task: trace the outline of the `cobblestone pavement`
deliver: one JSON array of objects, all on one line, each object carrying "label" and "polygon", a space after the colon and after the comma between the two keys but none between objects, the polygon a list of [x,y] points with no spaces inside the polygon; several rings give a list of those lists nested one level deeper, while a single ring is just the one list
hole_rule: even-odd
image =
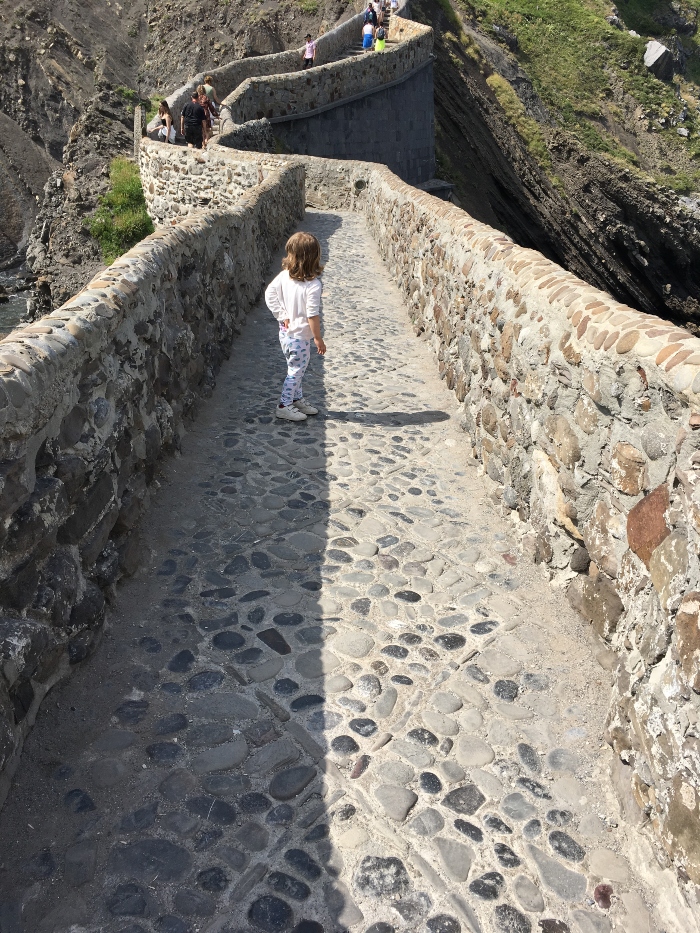
[{"label": "cobblestone pavement", "polygon": [[645,844],[622,822],[609,785],[610,752],[600,741],[610,684],[605,656],[538,570],[519,561],[517,526],[500,518],[476,469],[468,464],[457,404],[440,380],[429,348],[414,337],[400,299],[359,216],[310,213],[304,226],[319,235],[329,256],[325,285],[326,360],[314,355],[304,394],[323,411],[298,427],[271,418],[284,372],[274,321],[261,305],[248,322],[178,458],[168,464],[144,530],[149,556],[140,575],[120,588],[109,631],[95,657],[46,700],[0,821],[0,933],[184,933],[188,931],[287,933],[426,931],[430,933],[604,933],[612,929],[640,933],[656,929],[647,908],[664,900],[632,865]]}]

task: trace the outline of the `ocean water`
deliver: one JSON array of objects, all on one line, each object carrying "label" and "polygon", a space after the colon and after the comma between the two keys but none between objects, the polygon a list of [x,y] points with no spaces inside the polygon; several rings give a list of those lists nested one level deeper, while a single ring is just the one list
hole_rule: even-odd
[{"label": "ocean water", "polygon": [[10,297],[9,303],[0,303],[0,338],[6,335],[18,325],[27,308],[27,299],[29,292],[16,292],[17,280],[10,274],[0,272],[0,283],[7,291]]}]

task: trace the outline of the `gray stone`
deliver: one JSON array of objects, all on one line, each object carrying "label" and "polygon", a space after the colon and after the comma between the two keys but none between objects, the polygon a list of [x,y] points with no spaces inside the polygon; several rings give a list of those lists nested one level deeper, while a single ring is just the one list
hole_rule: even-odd
[{"label": "gray stone", "polygon": [[269,840],[269,833],[267,829],[255,821],[248,821],[241,826],[235,834],[235,838],[240,845],[252,852],[260,852],[267,848]]},{"label": "gray stone", "polygon": [[493,749],[488,744],[478,737],[461,735],[458,739],[455,748],[455,756],[458,763],[467,769],[484,766],[491,763],[495,757]]},{"label": "gray stone", "polygon": [[359,695],[369,699],[375,699],[381,694],[382,690],[381,683],[378,677],[374,675],[365,674],[358,678],[355,684],[355,690]]},{"label": "gray stone", "polygon": [[194,718],[229,721],[238,723],[243,720],[256,718],[258,714],[258,706],[253,701],[234,693],[216,693],[205,696],[200,696],[189,700],[185,708],[184,712],[190,720]]},{"label": "gray stone", "polygon": [[544,910],[544,899],[538,887],[525,875],[518,875],[513,881],[513,891],[520,906],[526,911],[539,913]]},{"label": "gray stone", "polygon": [[325,649],[313,649],[298,656],[295,662],[295,669],[300,675],[309,679],[316,679],[332,672],[340,663],[339,659],[331,652]]},{"label": "gray stone", "polygon": [[571,915],[578,927],[580,933],[611,933],[612,927],[609,919],[604,915],[590,911],[576,909],[571,911]]},{"label": "gray stone", "polygon": [[528,845],[527,850],[534,861],[544,885],[568,903],[575,903],[583,898],[587,887],[586,877],[578,872],[574,872],[566,868],[558,861],[546,855],[543,851],[532,845]]},{"label": "gray stone", "polygon": [[424,724],[429,730],[439,735],[450,736],[454,736],[458,734],[459,728],[456,722],[452,719],[440,712],[428,709],[422,712],[421,717]]},{"label": "gray stone", "polygon": [[92,780],[96,787],[103,789],[112,787],[121,781],[127,775],[127,767],[125,763],[118,759],[112,758],[107,758],[96,762],[91,766],[90,773]]},{"label": "gray stone", "polygon": [[201,753],[192,760],[191,766],[196,775],[229,770],[240,765],[245,759],[248,753],[248,746],[243,736],[236,736],[233,741],[218,746]]},{"label": "gray stone", "polygon": [[666,47],[657,41],[653,39],[647,42],[644,56],[644,64],[646,68],[661,80],[670,80],[673,74],[673,53]]},{"label": "gray stone", "polygon": [[97,851],[97,843],[93,840],[85,840],[75,844],[66,850],[64,866],[64,881],[73,887],[77,887],[92,880],[95,874]]},{"label": "gray stone", "polygon": [[537,812],[536,808],[521,794],[517,792],[507,795],[501,802],[501,809],[510,819],[521,821],[528,820],[536,816]]},{"label": "gray stone", "polygon": [[299,758],[299,751],[295,744],[288,738],[282,738],[261,748],[248,759],[243,770],[252,777],[262,776],[275,769],[294,762]]},{"label": "gray stone", "polygon": [[434,841],[440,855],[441,862],[446,872],[453,881],[458,882],[466,881],[475,856],[473,850],[467,845],[448,838],[438,837]]},{"label": "gray stone", "polygon": [[464,769],[455,762],[448,760],[439,762],[439,769],[444,779],[450,783],[457,783],[463,781],[465,778],[466,773]]},{"label": "gray stone", "polygon": [[368,635],[359,631],[351,631],[335,637],[332,643],[333,650],[348,657],[357,658],[362,658],[369,654],[374,646],[374,640]]},{"label": "gray stone", "polygon": [[123,845],[117,844],[112,848],[108,862],[108,869],[118,875],[127,876],[151,885],[157,878],[160,883],[177,882],[181,881],[189,874],[193,859],[187,850],[164,839],[146,838]]},{"label": "gray stone", "polygon": [[372,706],[372,713],[375,719],[382,720],[388,717],[392,713],[398,697],[397,689],[391,686],[386,688],[382,694]]},{"label": "gray stone", "polygon": [[269,680],[276,676],[281,670],[283,666],[283,661],[278,658],[271,658],[260,664],[250,668],[246,672],[251,682],[261,683]]},{"label": "gray stone", "polygon": [[95,751],[104,753],[107,752],[121,751],[131,747],[136,739],[135,733],[125,730],[113,729],[106,732],[93,742],[92,747]]},{"label": "gray stone", "polygon": [[346,929],[360,923],[364,918],[363,914],[354,901],[348,888],[344,883],[338,880],[324,882],[323,889],[326,907],[339,929]]},{"label": "gray stone", "polygon": [[419,836],[430,837],[441,830],[444,826],[444,820],[439,811],[434,808],[427,808],[411,820],[409,827],[412,832]]},{"label": "gray stone", "polygon": [[434,761],[434,757],[413,743],[400,739],[393,739],[391,743],[391,750],[409,762],[417,768],[423,768],[430,767]]},{"label": "gray stone", "polygon": [[415,775],[415,769],[410,765],[403,762],[392,760],[385,760],[377,763],[374,769],[375,773],[388,783],[405,785],[414,779]]},{"label": "gray stone", "polygon": [[339,693],[344,692],[352,688],[353,684],[346,676],[339,674],[326,679],[324,683],[324,688],[327,693]]},{"label": "gray stone", "polygon": [[317,773],[314,767],[304,765],[278,772],[273,778],[269,787],[269,792],[271,796],[278,800],[286,801],[291,799],[298,794],[313,780]]},{"label": "gray stone", "polygon": [[579,758],[575,753],[567,749],[561,748],[556,748],[549,752],[546,757],[547,766],[552,770],[559,771],[575,772],[579,765]]},{"label": "gray stone", "polygon": [[196,778],[189,772],[183,769],[179,769],[174,771],[163,780],[159,786],[159,791],[165,798],[171,802],[176,803],[180,802],[190,795],[196,786]]},{"label": "gray stone", "polygon": [[461,709],[463,705],[462,701],[459,697],[452,693],[446,692],[437,692],[432,696],[431,701],[433,705],[440,712],[444,714],[451,714]]},{"label": "gray stone", "polygon": [[386,814],[392,819],[398,822],[403,822],[411,808],[414,806],[418,798],[415,793],[399,785],[383,784],[376,788],[374,792],[375,796],[383,808]]}]

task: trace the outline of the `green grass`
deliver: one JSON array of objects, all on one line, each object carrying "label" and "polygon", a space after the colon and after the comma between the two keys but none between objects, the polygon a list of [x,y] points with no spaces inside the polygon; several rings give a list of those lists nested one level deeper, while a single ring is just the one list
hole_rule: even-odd
[{"label": "green grass", "polygon": [[110,191],[100,198],[100,205],[94,215],[86,221],[90,232],[99,242],[105,264],[110,265],[121,255],[155,230],[147,212],[138,167],[126,158],[116,156],[110,164]]},{"label": "green grass", "polygon": [[[615,137],[615,124],[624,120],[618,109],[610,105],[616,89],[621,88],[632,102],[640,105],[653,129],[665,134],[669,147],[688,152],[700,123],[696,102],[700,97],[700,89],[689,86],[689,112],[685,124],[691,132],[690,141],[679,137],[674,126],[660,127],[657,120],[677,116],[682,106],[671,82],[662,82],[648,72],[642,63],[645,46],[650,36],[662,39],[674,31],[659,25],[658,18],[672,13],[669,0],[628,0],[618,5],[625,25],[641,34],[639,39],[611,26],[604,18],[612,10],[608,0],[454,0],[455,5],[480,24],[488,35],[493,25],[503,26],[518,37],[518,61],[558,124],[573,133],[588,149],[605,153],[633,165],[637,158]],[[685,80],[700,82],[700,38],[684,35],[680,39],[690,55]],[[681,0],[681,7],[700,9],[700,0]],[[499,99],[502,105],[507,92],[501,87]],[[450,0],[438,0],[443,8]],[[510,114],[516,119],[511,100]]]},{"label": "green grass", "polygon": [[314,14],[318,13],[320,5],[319,0],[298,0],[298,5],[301,10],[305,13],[310,14]]},{"label": "green grass", "polygon": [[161,97],[161,96],[150,98],[150,102],[146,112],[146,121],[147,125],[157,114],[161,101],[165,98]]},{"label": "green grass", "polygon": [[495,73],[487,77],[487,83],[497,98],[508,120],[521,136],[530,152],[545,169],[551,168],[550,156],[546,146],[538,123],[526,113],[524,106],[508,81],[499,74]]},{"label": "green grass", "polygon": [[128,101],[132,103],[136,103],[138,101],[139,97],[138,93],[134,90],[125,86],[119,86],[115,88],[115,92]]}]

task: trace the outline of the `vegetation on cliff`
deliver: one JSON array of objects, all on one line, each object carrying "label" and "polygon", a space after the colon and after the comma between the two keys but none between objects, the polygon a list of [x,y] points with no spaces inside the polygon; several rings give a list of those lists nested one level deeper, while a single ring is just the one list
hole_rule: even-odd
[{"label": "vegetation on cliff", "polygon": [[110,191],[100,198],[100,205],[95,213],[87,222],[90,232],[99,242],[104,262],[108,265],[154,230],[152,222],[147,212],[138,166],[124,157],[117,157],[112,160],[110,167]]},{"label": "vegetation on cliff", "polygon": [[[605,0],[453,0],[463,22],[487,38],[501,43],[507,56],[517,62],[547,110],[551,125],[571,133],[586,149],[607,154],[633,168],[638,167],[681,193],[700,189],[700,41],[696,32],[700,0],[627,0],[618,10]],[[674,54],[675,64],[673,80],[661,81],[643,65],[646,43],[653,38],[665,44]],[[508,94],[498,82],[491,85],[502,106]],[[520,132],[523,125],[511,108],[504,107],[510,120]],[[530,149],[531,132],[523,134]]]}]

